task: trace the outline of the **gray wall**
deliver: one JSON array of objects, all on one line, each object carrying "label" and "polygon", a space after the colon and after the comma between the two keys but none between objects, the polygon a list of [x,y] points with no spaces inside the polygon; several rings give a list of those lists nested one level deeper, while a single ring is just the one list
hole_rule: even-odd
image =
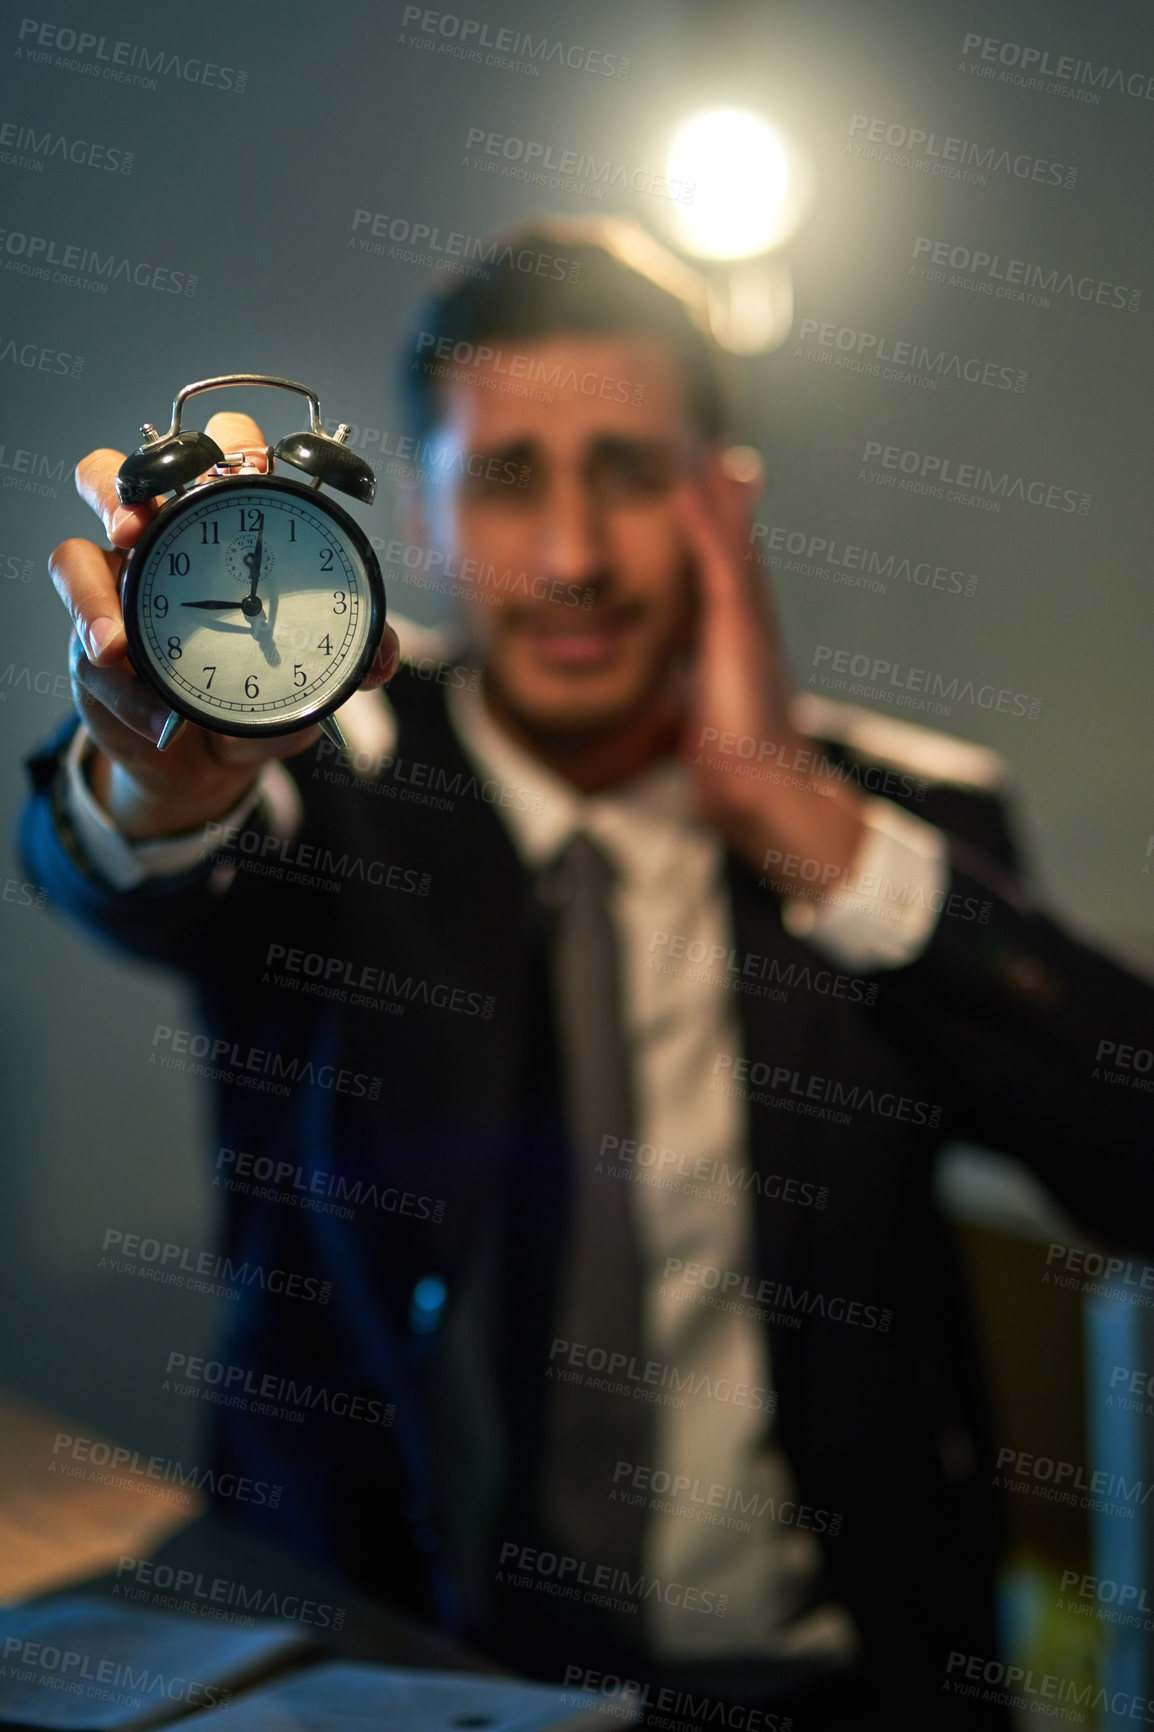
[{"label": "gray wall", "polygon": [[[746,435],[766,453],[771,485],[757,516],[766,527],[897,556],[884,594],[833,582],[835,567],[780,572],[777,590],[800,683],[833,648],[1023,695],[1036,714],[996,713],[963,696],[943,716],[898,709],[884,686],[850,698],[997,747],[1017,770],[1023,824],[1054,907],[1134,962],[1153,957],[1150,776],[1151,506],[1152,101],[1107,89],[1094,104],[977,75],[966,34],[1011,41],[1151,78],[1154,46],[1145,5],[859,3],[819,0],[752,7],[469,0],[460,15],[630,60],[625,79],[548,63],[533,77],[442,56],[395,3],[158,9],[110,0],[40,21],[167,57],[152,87],[89,73],[22,31],[19,8],[0,21],[1,134],[0,375],[3,798],[13,814],[21,798],[21,759],[67,710],[64,618],[44,571],[48,549],[90,524],[68,481],[74,459],[97,444],[131,447],[141,419],[163,422],[179,384],[230,369],[285,373],[317,385],[326,414],[397,433],[390,352],[428,272],[420,263],[362,252],[353,235],[357,209],[475,235],[531,209],[624,210],[664,231],[662,199],[557,193],[463,166],[472,125],[660,172],[668,133],[682,115],[717,99],[756,104],[805,144],[817,168],[815,208],[789,252],[798,305],[791,341],[749,366]],[[0,1010],[5,1091],[2,1379],[141,1446],[189,1449],[199,1417],[158,1392],[167,1352],[200,1348],[211,1338],[212,1308],[98,1268],[102,1233],[110,1225],[207,1246],[215,1232],[207,1105],[191,1080],[148,1066],[155,1024],[189,1021],[179,986],[99,951],[8,891],[0,906],[0,944],[9,962]],[[916,275],[918,236],[1142,293],[1135,312],[1056,290],[1043,307]],[[872,483],[871,442],[1090,497],[1087,515],[1004,498],[998,512]],[[1021,392],[940,375],[935,390],[830,364],[842,351],[800,338],[806,319],[1024,373]],[[905,165],[851,154],[853,116],[995,148],[983,185]],[[194,294],[112,280],[105,293],[19,273],[23,235],[196,277]],[[921,589],[900,574],[903,560],[972,574],[972,595]],[[128,173],[51,154],[60,137],[133,155]],[[435,597],[395,582],[390,602],[416,619],[434,619]],[[395,532],[388,489],[364,518],[375,536]],[[1058,186],[996,164],[1060,164]],[[0,876],[21,881],[7,822]],[[41,493],[10,488],[33,467]]]}]

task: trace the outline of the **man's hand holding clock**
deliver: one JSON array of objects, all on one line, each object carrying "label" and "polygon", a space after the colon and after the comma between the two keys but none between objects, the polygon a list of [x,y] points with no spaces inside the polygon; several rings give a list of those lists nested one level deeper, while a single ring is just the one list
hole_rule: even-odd
[{"label": "man's hand holding clock", "polygon": [[[70,659],[74,701],[97,750],[89,772],[95,795],[124,835],[135,841],[179,834],[224,816],[251,786],[264,762],[295,755],[315,744],[320,728],[310,724],[272,735],[241,735],[256,715],[287,717],[291,728],[297,688],[310,689],[322,676],[308,618],[284,622],[303,646],[296,661],[283,655],[273,689],[240,666],[229,668],[236,690],[222,684],[218,727],[234,714],[237,736],[188,723],[162,753],[156,749],[171,709],[132,669],[118,581],[125,554],[151,532],[161,504],[120,505],[115,482],[125,458],[106,448],[84,457],[76,471],[77,489],[103,520],[111,547],[103,548],[77,537],[65,542],[50,555],[50,575],[75,624]],[[195,594],[195,575],[187,550],[163,551],[158,569],[172,575],[151,604],[149,636],[161,653],[190,651],[189,674],[210,704],[218,676],[205,673],[200,664],[228,666],[243,641],[254,647],[254,627],[268,632],[270,619],[259,588],[270,561],[263,514],[238,477],[231,516],[246,512],[241,570],[249,593],[227,596],[218,580],[211,595]],[[226,453],[242,452],[262,464],[267,448],[259,428],[249,416],[227,412],[212,417],[206,432]],[[400,657],[396,633],[389,626],[358,684],[368,689],[391,679]],[[207,508],[185,523],[180,542],[203,535],[206,546],[221,535],[219,510]],[[286,489],[283,528],[287,537],[315,533],[307,499],[299,511]],[[226,645],[209,658],[201,653],[207,639],[187,629],[190,620]],[[161,618],[179,622],[165,638],[156,638]],[[265,671],[277,665],[268,654],[261,661]],[[215,575],[222,569],[218,558],[210,566]]]}]

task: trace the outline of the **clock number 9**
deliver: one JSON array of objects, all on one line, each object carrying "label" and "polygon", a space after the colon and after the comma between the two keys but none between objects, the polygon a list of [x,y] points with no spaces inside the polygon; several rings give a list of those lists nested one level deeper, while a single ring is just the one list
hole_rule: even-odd
[{"label": "clock number 9", "polygon": [[155,596],[152,604],[154,613],[157,617],[162,619],[167,616],[168,608],[168,598],[164,595]]}]

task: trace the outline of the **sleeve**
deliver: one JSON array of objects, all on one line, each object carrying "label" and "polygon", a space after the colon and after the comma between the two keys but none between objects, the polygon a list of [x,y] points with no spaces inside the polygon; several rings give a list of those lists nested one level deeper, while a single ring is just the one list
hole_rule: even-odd
[{"label": "sleeve", "polygon": [[202,826],[184,835],[135,844],[123,837],[96,799],[85,772],[92,744],[84,726],[78,727],[61,761],[60,808],[79,853],[94,875],[116,890],[132,890],[151,877],[178,876],[194,870],[223,838],[241,827],[259,806],[269,831],[287,840],[300,825],[300,804],[295,785],[279,763],[266,764],[250,792],[219,822]]},{"label": "sleeve", "polygon": [[945,827],[947,880],[933,932],[916,955],[881,978],[876,1009],[935,1075],[953,1114],[949,1131],[1022,1160],[1087,1229],[1113,1241],[1149,1248],[1154,1244],[1154,1069],[1154,993],[1154,986],[1040,908],[1015,862],[1013,848],[1000,855]]},{"label": "sleeve", "polygon": [[940,829],[887,800],[871,796],[863,802],[864,834],[843,884],[817,901],[788,896],[782,904],[782,923],[791,936],[807,940],[832,961],[851,972],[869,972],[901,966],[916,958],[929,942],[944,904],[948,871],[946,838]]},{"label": "sleeve", "polygon": [[[85,839],[99,833],[95,857],[91,857],[74,824],[68,761],[74,751],[78,767],[84,747],[80,722],[74,715],[26,765],[33,789],[21,816],[19,843],[24,869],[45,889],[52,908],[111,947],[201,978],[210,971],[228,943],[236,901],[228,895],[236,870],[216,855],[207,832],[224,826],[208,826],[165,857],[173,843],[144,845],[152,853],[147,867],[140,862],[140,851],[120,837],[87,790],[92,810],[79,819]],[[258,797],[249,816],[253,825],[265,822],[264,801]]]}]

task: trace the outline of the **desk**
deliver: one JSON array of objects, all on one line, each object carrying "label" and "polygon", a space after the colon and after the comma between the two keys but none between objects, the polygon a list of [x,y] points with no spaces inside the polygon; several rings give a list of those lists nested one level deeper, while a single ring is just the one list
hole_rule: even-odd
[{"label": "desk", "polygon": [[[333,1658],[506,1675],[501,1668],[284,1551],[252,1537],[208,1508],[203,1496],[110,1462],[114,1445],[86,1423],[76,1422],[6,1393],[0,1396],[0,1602],[84,1592],[113,1594],[127,1604],[206,1616],[276,1617],[276,1611],[258,1611],[252,1597],[293,1608],[289,1621]],[[78,1461],[61,1437],[85,1439],[84,1459]],[[125,1558],[135,1559],[136,1568],[117,1568]],[[171,1585],[180,1573],[184,1588],[178,1594]],[[212,1599],[213,1582],[229,1584]],[[241,1602],[230,1609],[229,1596]]]},{"label": "desk", "polygon": [[[460,1644],[392,1609],[386,1602],[361,1593],[308,1562],[248,1534],[209,1511],[165,1537],[148,1553],[129,1554],[146,1565],[145,1570],[113,1567],[83,1582],[85,1592],[117,1595],[125,1604],[210,1617],[216,1612],[235,1617],[281,1617],[317,1643],[328,1657],[400,1666],[466,1670],[498,1676],[509,1674]],[[268,1611],[260,1611],[252,1596],[272,1596]],[[208,1597],[216,1583],[219,1600]],[[178,1579],[185,1584],[179,1592],[172,1584]],[[226,1601],[240,1591],[231,1608]]]}]

